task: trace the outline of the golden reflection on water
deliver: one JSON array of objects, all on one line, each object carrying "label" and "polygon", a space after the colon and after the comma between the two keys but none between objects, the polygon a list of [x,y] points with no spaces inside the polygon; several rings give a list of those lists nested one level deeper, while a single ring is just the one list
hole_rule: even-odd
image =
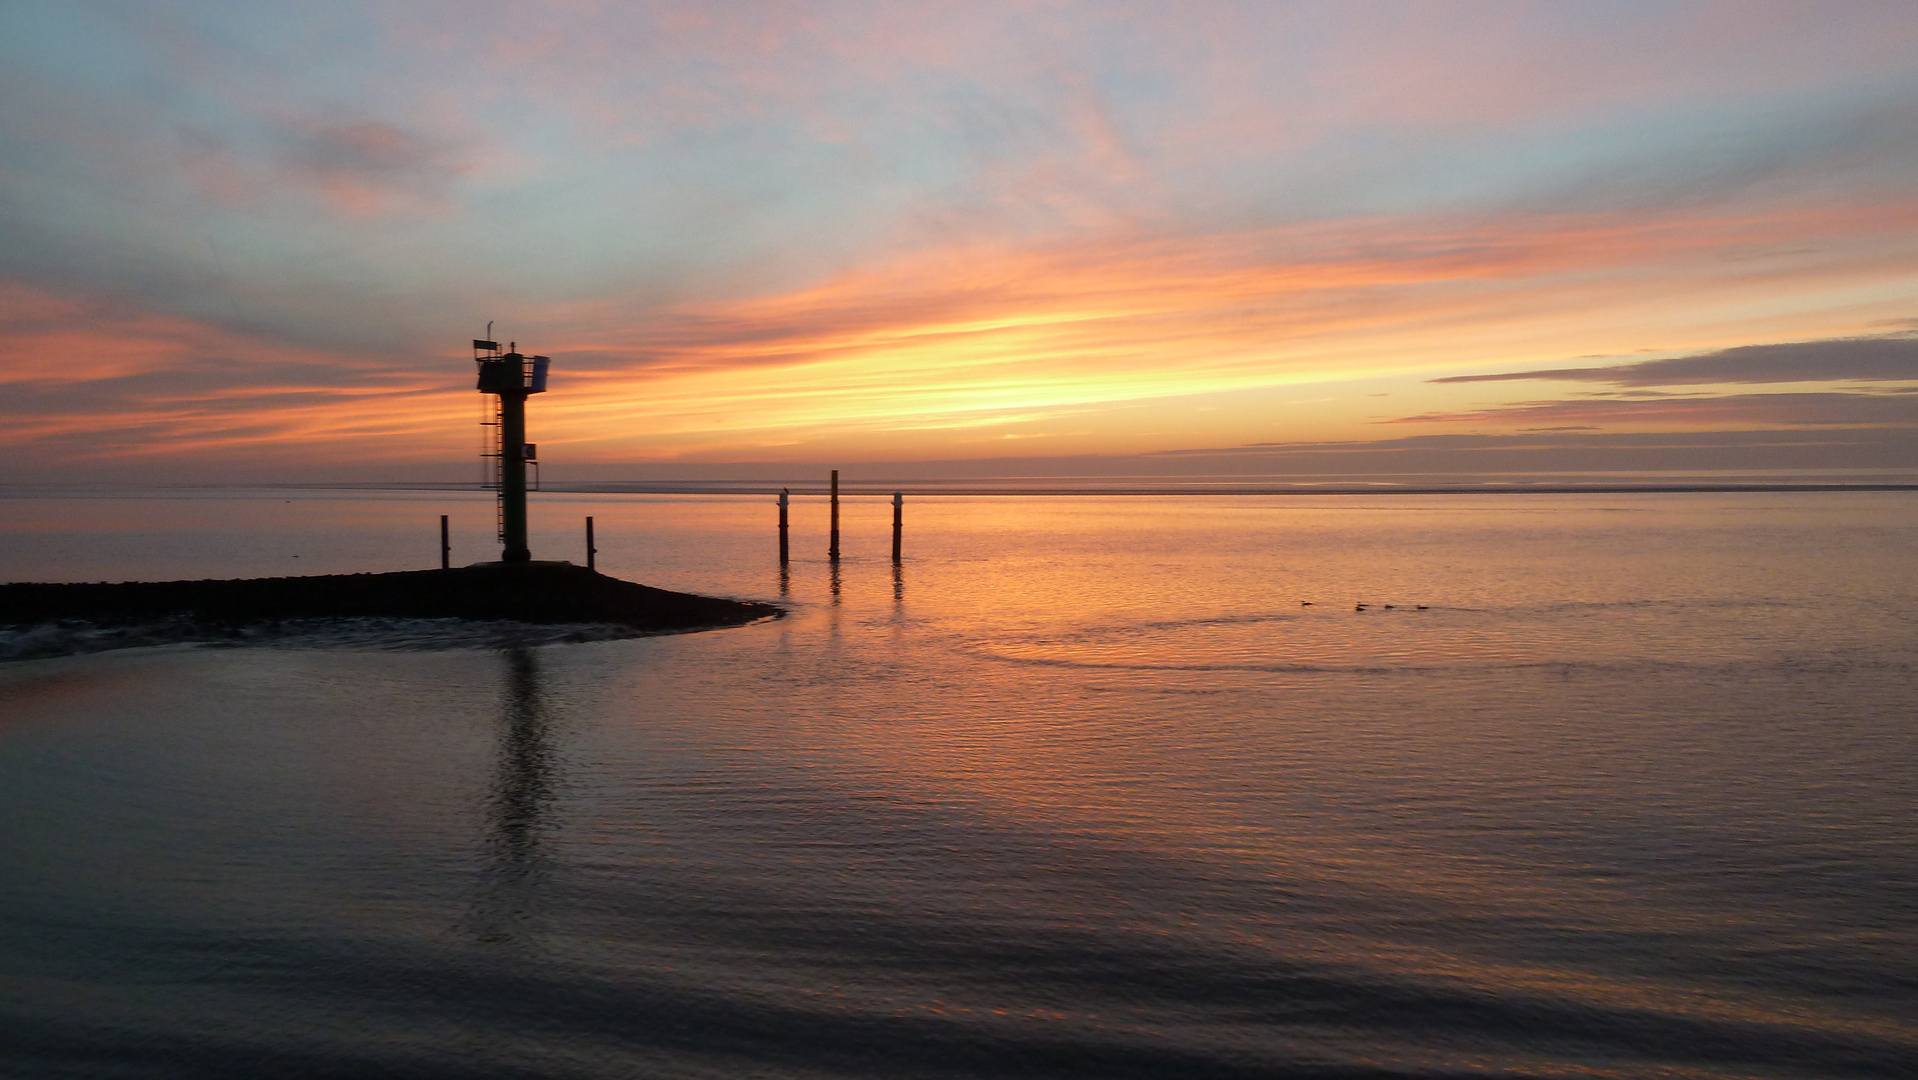
[{"label": "golden reflection on water", "polygon": [[[1386,970],[1593,1008],[1637,1008],[1721,1024],[1758,1024],[1913,1041],[1918,1027],[1805,1007],[1774,987],[1673,984],[1424,940],[1415,925],[1349,936],[1340,927],[1360,911],[1420,912],[1433,926],[1572,925],[1601,911],[1611,930],[1651,940],[1709,920],[1717,897],[1643,896],[1607,869],[1539,861],[1539,849],[1502,850],[1468,823],[1497,822],[1533,803],[1565,818],[1528,823],[1541,834],[1580,838],[1582,805],[1610,806],[1623,791],[1684,789],[1701,761],[1749,758],[1758,746],[1722,746],[1712,718],[1742,710],[1708,686],[1673,684],[1696,699],[1646,701],[1642,720],[1621,731],[1615,699],[1619,678],[1655,685],[1677,665],[1768,663],[1812,631],[1837,644],[1863,636],[1819,603],[1857,585],[1856,568],[1818,567],[1828,582],[1786,581],[1725,558],[1740,545],[1736,512],[1708,521],[1651,505],[1573,546],[1521,516],[1503,543],[1485,520],[1400,506],[1319,513],[1171,499],[1120,507],[998,499],[989,514],[956,520],[932,510],[919,537],[938,554],[915,578],[915,598],[937,597],[926,622],[882,620],[920,649],[940,652],[922,687],[856,663],[860,627],[877,627],[885,579],[856,561],[830,571],[832,671],[815,707],[787,717],[825,774],[883,787],[904,805],[963,806],[1020,833],[1056,837],[1062,858],[1137,860],[1140,874],[1212,876],[1273,891],[1273,909],[1170,912],[1086,909],[1084,919],[1290,957],[1312,956],[1355,972]],[[1488,677],[1547,687],[1558,716],[1518,700],[1473,700]],[[1223,551],[1177,546],[1189,523],[1155,523],[1154,508],[1218,522]],[[1610,745],[1580,723],[1584,715],[1608,715]],[[1341,898],[1315,915],[1290,898]],[[890,600],[903,603],[903,574],[895,567]]]}]

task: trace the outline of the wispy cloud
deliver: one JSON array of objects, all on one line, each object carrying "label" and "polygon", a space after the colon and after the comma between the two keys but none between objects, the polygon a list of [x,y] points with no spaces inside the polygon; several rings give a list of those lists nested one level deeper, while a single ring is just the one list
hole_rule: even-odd
[{"label": "wispy cloud", "polygon": [[457,180],[472,169],[469,148],[452,139],[377,119],[325,114],[277,121],[267,126],[255,145],[242,147],[215,131],[186,124],[180,129],[181,162],[199,190],[216,203],[248,210],[293,196],[313,196],[335,213],[352,218],[375,218],[443,212]]}]

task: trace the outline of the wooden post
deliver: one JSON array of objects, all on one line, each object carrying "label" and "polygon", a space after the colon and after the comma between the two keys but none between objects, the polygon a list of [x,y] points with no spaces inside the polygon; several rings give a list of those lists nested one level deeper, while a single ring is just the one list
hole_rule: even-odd
[{"label": "wooden post", "polygon": [[596,550],[594,532],[594,516],[586,516],[585,524],[587,567],[590,571],[596,570]]},{"label": "wooden post", "polygon": [[779,516],[778,521],[778,540],[779,562],[782,567],[789,565],[789,551],[788,514],[790,490],[783,487],[778,499]]},{"label": "wooden post", "polygon": [[440,515],[440,546],[441,566],[442,570],[450,569],[450,547],[448,515]]},{"label": "wooden post", "polygon": [[892,561],[896,564],[901,561],[902,521],[903,509],[903,496],[901,492],[894,492],[893,500]]},{"label": "wooden post", "polygon": [[829,552],[829,560],[836,563],[840,557],[839,534],[839,470],[831,470],[831,491],[830,498],[831,510]]}]

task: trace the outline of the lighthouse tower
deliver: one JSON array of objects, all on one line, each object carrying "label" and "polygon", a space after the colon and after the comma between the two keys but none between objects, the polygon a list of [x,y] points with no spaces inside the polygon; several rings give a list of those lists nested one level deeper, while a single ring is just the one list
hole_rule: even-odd
[{"label": "lighthouse tower", "polygon": [[527,537],[527,465],[532,462],[537,469],[536,446],[526,441],[525,405],[528,395],[546,392],[549,357],[521,355],[514,342],[502,353],[498,342],[475,339],[473,344],[478,372],[478,391],[496,396],[496,404],[483,424],[492,429],[481,455],[489,466],[488,485],[498,489],[498,533],[502,548],[502,563],[523,563],[531,560]]}]

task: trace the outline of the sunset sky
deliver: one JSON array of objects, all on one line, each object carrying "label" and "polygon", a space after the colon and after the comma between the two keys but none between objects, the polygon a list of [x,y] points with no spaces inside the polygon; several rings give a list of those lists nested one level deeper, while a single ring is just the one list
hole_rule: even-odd
[{"label": "sunset sky", "polygon": [[1091,455],[1152,470],[1312,472],[1334,459],[1394,472],[1443,471],[1459,450],[1478,468],[1918,468],[1918,3],[1894,2],[1216,3],[283,3],[10,0],[0,8],[0,317],[6,339],[2,480],[297,480],[467,476],[478,439],[469,340],[486,332],[554,357],[553,392],[532,402],[530,427],[552,476],[643,477],[722,464],[875,463],[1017,460],[1082,471]]}]

